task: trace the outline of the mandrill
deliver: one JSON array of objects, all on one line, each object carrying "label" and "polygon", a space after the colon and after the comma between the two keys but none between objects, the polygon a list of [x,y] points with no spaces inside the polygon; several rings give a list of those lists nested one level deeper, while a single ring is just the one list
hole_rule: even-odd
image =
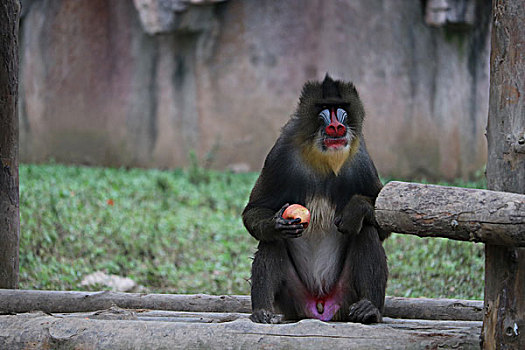
[{"label": "mandrill", "polygon": [[[277,313],[283,313],[286,320],[297,320],[306,318],[367,323],[381,322],[388,272],[386,256],[381,242],[390,234],[381,230],[375,220],[374,207],[375,200],[382,186],[375,167],[367,151],[362,133],[364,109],[353,83],[334,80],[327,74],[322,82],[307,82],[303,87],[297,110],[283,128],[280,136],[269,153],[242,215],[245,227],[259,242],[252,266],[251,287],[252,312],[250,320],[261,323],[277,323],[281,321]],[[310,224],[301,223],[301,218],[283,218],[283,213],[290,204],[299,204],[311,210]]]}]

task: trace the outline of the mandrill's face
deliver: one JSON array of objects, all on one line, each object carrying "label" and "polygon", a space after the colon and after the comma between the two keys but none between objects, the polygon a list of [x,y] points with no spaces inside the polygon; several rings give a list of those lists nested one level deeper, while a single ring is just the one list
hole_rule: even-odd
[{"label": "mandrill's face", "polygon": [[320,124],[318,135],[318,147],[323,151],[339,151],[348,148],[353,135],[347,124],[348,114],[345,109],[335,106],[323,106],[321,111],[319,112],[318,117]]},{"label": "mandrill's face", "polygon": [[304,160],[314,168],[325,174],[331,172],[337,175],[347,159],[351,158],[359,148],[362,122],[364,118],[364,110],[356,90],[353,84],[334,80],[327,76],[323,82],[308,82],[303,88],[296,114],[290,121],[286,128],[287,135],[292,135],[302,152]]}]

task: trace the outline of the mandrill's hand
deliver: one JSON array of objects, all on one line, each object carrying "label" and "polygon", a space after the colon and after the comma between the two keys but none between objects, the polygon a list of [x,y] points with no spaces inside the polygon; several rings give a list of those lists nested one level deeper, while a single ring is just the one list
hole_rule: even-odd
[{"label": "mandrill's hand", "polygon": [[301,237],[305,228],[303,224],[299,223],[302,221],[300,218],[292,219],[286,219],[282,217],[284,212],[289,205],[289,203],[287,203],[274,215],[273,219],[275,223],[275,230],[279,232],[282,236],[282,238],[296,238]]},{"label": "mandrill's hand", "polygon": [[379,228],[379,226],[375,218],[375,213],[372,198],[360,195],[354,195],[350,200],[343,210],[340,216],[336,218],[335,223],[339,231],[345,234],[358,234],[361,230],[364,224],[376,226],[374,227]]}]

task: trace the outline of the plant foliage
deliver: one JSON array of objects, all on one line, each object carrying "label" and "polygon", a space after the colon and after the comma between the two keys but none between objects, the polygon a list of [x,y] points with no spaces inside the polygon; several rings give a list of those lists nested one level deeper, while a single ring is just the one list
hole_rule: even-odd
[{"label": "plant foliage", "polygon": [[[21,224],[20,265],[20,287],[25,289],[82,290],[80,282],[85,275],[98,271],[129,277],[150,292],[179,293],[248,294],[251,259],[258,243],[243,229],[241,213],[258,174],[237,174],[207,170],[195,164],[187,170],[161,171],[157,170],[94,168],[49,164],[49,165],[20,165],[20,202]],[[387,294],[401,296],[482,298],[483,284],[483,253],[481,245],[438,239],[424,239],[401,235],[394,235],[385,242],[389,262],[390,276]]]}]

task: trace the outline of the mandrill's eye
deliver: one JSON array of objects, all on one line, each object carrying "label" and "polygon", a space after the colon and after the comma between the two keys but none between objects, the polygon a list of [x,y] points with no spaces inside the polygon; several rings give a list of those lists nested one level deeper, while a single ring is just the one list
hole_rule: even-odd
[{"label": "mandrill's eye", "polygon": [[318,116],[325,124],[325,125],[329,125],[331,121],[329,109],[325,109],[321,111]]},{"label": "mandrill's eye", "polygon": [[336,114],[337,120],[341,123],[345,123],[347,118],[347,112],[344,110],[340,108],[338,108],[337,111],[337,116]]}]

